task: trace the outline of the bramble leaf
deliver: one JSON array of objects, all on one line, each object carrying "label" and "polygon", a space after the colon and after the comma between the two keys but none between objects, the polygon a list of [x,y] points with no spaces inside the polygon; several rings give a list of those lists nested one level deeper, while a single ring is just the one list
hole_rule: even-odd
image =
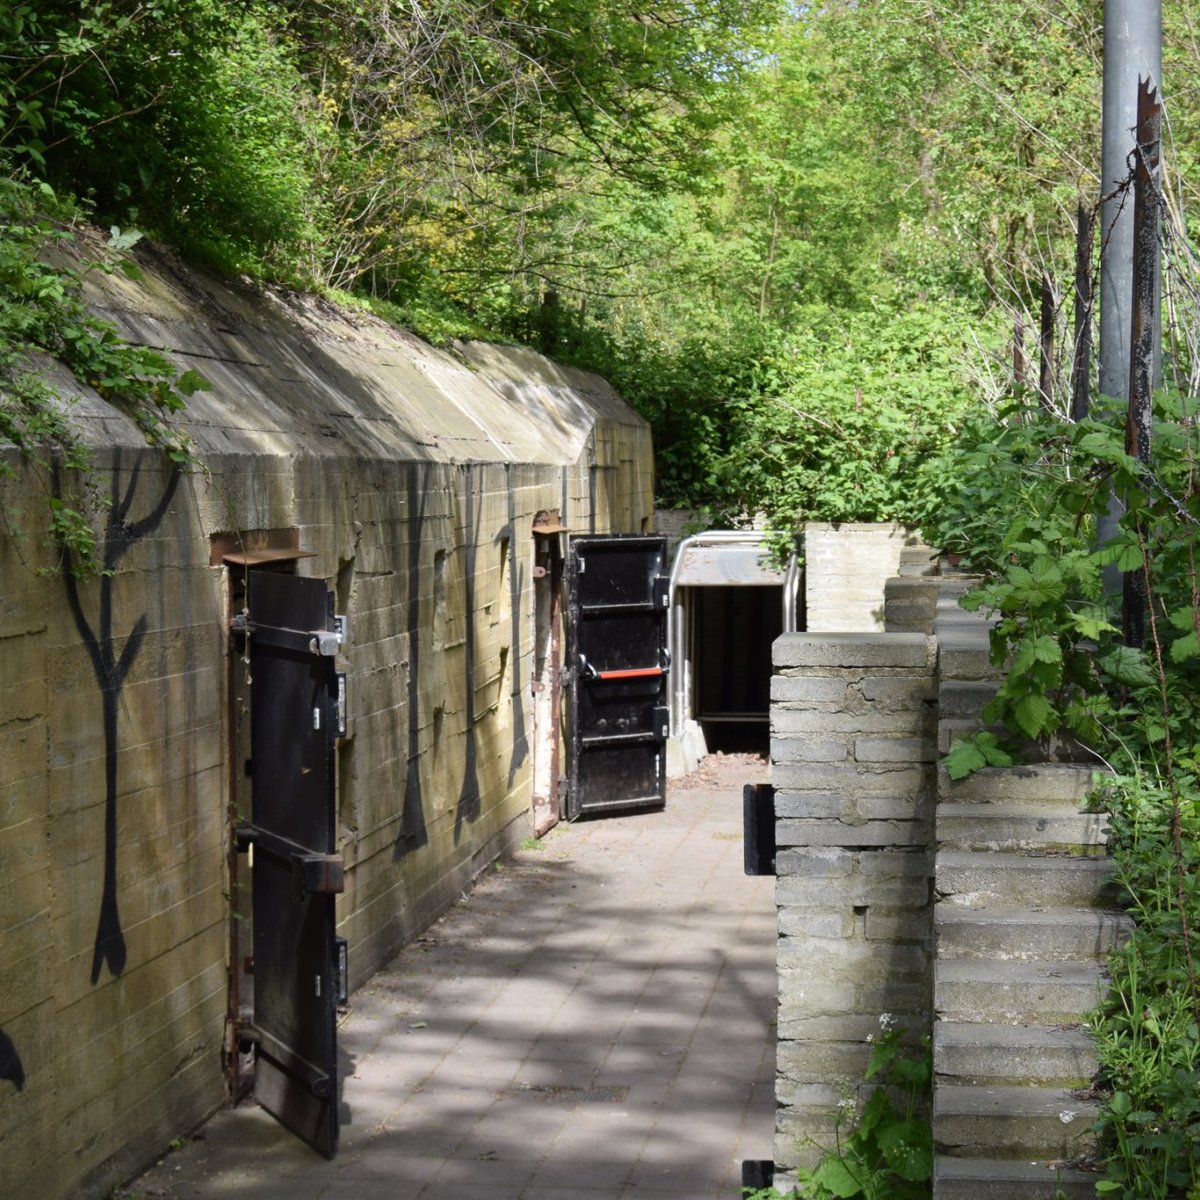
[{"label": "bramble leaf", "polygon": [[1056,714],[1050,702],[1043,696],[1037,693],[1032,693],[1023,697],[1013,708],[1013,717],[1021,731],[1029,738],[1035,738],[1051,730],[1056,722]]},{"label": "bramble leaf", "polygon": [[1098,662],[1102,669],[1117,683],[1133,687],[1151,686],[1155,682],[1156,677],[1142,650],[1128,646],[1116,646],[1098,658]]},{"label": "bramble leaf", "polygon": [[966,777],[989,764],[983,751],[971,741],[954,741],[944,761],[948,774],[952,780],[960,780]]}]

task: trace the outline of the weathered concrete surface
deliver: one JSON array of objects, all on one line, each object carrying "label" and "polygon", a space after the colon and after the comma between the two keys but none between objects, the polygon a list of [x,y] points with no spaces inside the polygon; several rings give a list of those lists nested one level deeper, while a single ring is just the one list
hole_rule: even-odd
[{"label": "weathered concrete surface", "polygon": [[72,585],[42,533],[52,477],[6,452],[12,473],[0,480],[0,650],[5,686],[0,708],[0,921],[5,967],[0,982],[0,1147],[8,1185],[18,1194],[96,1196],[222,1100],[231,916],[248,908],[227,866],[231,821],[245,809],[245,669],[228,655],[233,582],[219,546],[304,549],[297,573],[326,581],[352,630],[339,665],[349,673],[349,735],[338,747],[339,838],[348,872],[338,911],[356,983],[447,908],[494,857],[529,833],[534,599],[532,521],[552,508],[576,531],[646,531],[651,519],[652,463],[649,429],[602,380],[518,350],[469,344],[439,351],[371,317],[282,291],[266,293],[182,268],[167,254],[139,246],[143,282],[91,272],[88,301],[131,339],[156,348],[210,380],[181,417],[205,469],[177,480],[130,420],[50,363],[39,364],[65,394],[78,396],[71,414],[91,447],[113,521],[97,526],[112,574]]},{"label": "weathered concrete surface", "polygon": [[934,1028],[934,1070],[939,1079],[976,1086],[1001,1085],[1036,1085],[1040,1087],[1089,1089],[1098,1066],[1096,1046],[1091,1036],[1081,1028],[1064,1029],[1035,1023],[1019,1025],[947,1021],[943,1014]]},{"label": "weathered concrete surface", "polygon": [[1096,1007],[1103,995],[1107,983],[1094,961],[1058,961],[1030,963],[1012,960],[945,959],[935,965],[935,993],[940,1018],[950,1021],[983,1020],[1017,1024],[1047,1021],[1061,1024],[1078,1021],[1080,1013]]},{"label": "weathered concrete surface", "polygon": [[1082,1099],[1071,1091],[1015,1086],[965,1087],[937,1089],[934,1099],[934,1117],[940,1144],[952,1148],[956,1158],[984,1157],[979,1151],[990,1151],[996,1157],[1069,1161],[1091,1146],[1089,1132],[1100,1108],[1094,1099]]},{"label": "weathered concrete surface", "polygon": [[900,575],[902,555],[906,547],[916,548],[918,539],[901,526],[882,523],[838,523],[808,522],[804,532],[806,625],[809,632],[883,632],[885,627],[885,586],[890,578]]},{"label": "weathered concrete surface", "polygon": [[775,789],[779,991],[780,997],[775,1164],[781,1176],[820,1157],[818,1146],[832,1144],[839,1099],[859,1086],[882,1016],[907,1030],[914,1044],[929,1027],[932,1013],[931,839],[936,776],[932,753],[936,729],[935,640],[923,633],[808,633],[781,636],[773,646],[772,779]]}]

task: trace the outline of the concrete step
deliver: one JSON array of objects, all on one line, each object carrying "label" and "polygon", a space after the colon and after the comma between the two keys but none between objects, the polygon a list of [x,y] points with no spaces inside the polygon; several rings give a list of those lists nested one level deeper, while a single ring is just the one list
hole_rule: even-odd
[{"label": "concrete step", "polygon": [[954,615],[936,620],[935,633],[938,638],[938,661],[940,676],[943,680],[1001,680],[1005,672],[990,662],[986,626],[967,627]]},{"label": "concrete step", "polygon": [[1081,807],[1087,799],[1095,776],[1102,773],[1098,766],[1069,762],[1000,768],[985,768],[962,780],[952,781],[943,768],[939,768],[939,797],[948,802],[967,803],[1054,803],[1071,802]]},{"label": "concrete step", "polygon": [[903,577],[924,576],[939,585],[941,581],[937,579],[937,567],[940,551],[923,543],[917,543],[901,547],[899,562],[899,575]]},{"label": "concrete step", "polygon": [[936,579],[913,572],[909,577],[893,577],[886,582],[884,590],[884,605],[885,625],[888,632],[913,632],[932,633],[936,614],[937,584]]},{"label": "concrete step", "polygon": [[938,712],[940,721],[969,720],[978,722],[983,708],[995,695],[998,684],[993,681],[967,680],[947,680],[940,685],[938,697],[939,707]]},{"label": "concrete step", "polygon": [[949,1021],[974,1020],[1013,1023],[1072,1023],[1097,1004],[1107,986],[1105,969],[1096,961],[1021,962],[1016,960],[952,959],[935,963],[934,1002],[936,1016]]},{"label": "concrete step", "polygon": [[957,1158],[939,1155],[934,1162],[933,1200],[1057,1200],[1060,1194],[1066,1200],[1094,1200],[1097,1175],[1089,1172],[1064,1168],[1051,1161],[1036,1162]]},{"label": "concrete step", "polygon": [[933,910],[938,959],[974,959],[1031,961],[1100,959],[1127,939],[1132,924],[1128,915],[1100,908],[1030,908],[996,905],[986,907],[939,901]]},{"label": "concrete step", "polygon": [[[1070,735],[1056,734],[1036,744],[1023,739],[1015,739],[1014,750],[1024,760],[1045,760],[1042,765],[1085,765],[1091,770],[1095,763],[1095,754]],[[947,754],[955,742],[967,740],[982,729],[992,733],[1007,744],[1013,741],[1012,735],[1000,722],[982,726],[978,718],[941,719],[938,726],[938,745],[940,754]]]},{"label": "concrete step", "polygon": [[1094,1041],[1085,1030],[1040,1024],[1017,1025],[939,1021],[934,1024],[934,1069],[938,1087],[966,1084],[976,1086],[1032,1086],[1082,1089],[1091,1085],[1099,1065]]},{"label": "concrete step", "polygon": [[943,562],[942,572],[939,577],[939,595],[950,603],[956,604],[958,597],[971,590],[983,582],[983,576],[947,567]]},{"label": "concrete step", "polygon": [[1095,1134],[1090,1130],[1100,1109],[1096,1101],[1079,1097],[1067,1089],[1005,1086],[944,1086],[935,1089],[933,1108],[933,1136],[938,1153],[967,1159],[1073,1160],[1089,1156],[1095,1148]]},{"label": "concrete step", "polygon": [[989,902],[1080,907],[1103,903],[1105,886],[1111,876],[1112,864],[1108,859],[1064,854],[942,850],[935,857],[935,892],[959,904],[976,905]]},{"label": "concrete step", "polygon": [[1008,803],[969,803],[947,802],[938,806],[936,817],[937,836],[942,850],[972,850],[1009,851],[1042,849],[1104,854],[1107,814],[1086,812],[1070,802],[1051,802],[1035,805]]}]

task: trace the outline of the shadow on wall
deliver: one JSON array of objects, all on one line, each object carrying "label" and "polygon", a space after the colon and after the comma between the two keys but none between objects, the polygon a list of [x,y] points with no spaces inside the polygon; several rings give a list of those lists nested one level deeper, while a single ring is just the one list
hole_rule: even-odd
[{"label": "shadow on wall", "polygon": [[475,716],[476,676],[475,651],[476,636],[475,617],[477,554],[476,536],[482,509],[482,494],[476,498],[473,465],[467,464],[463,469],[465,476],[464,586],[465,590],[465,702],[466,740],[464,777],[458,800],[454,832],[455,845],[460,840],[463,822],[474,823],[480,815],[481,803],[477,767],[477,736]]},{"label": "shadow on wall", "polygon": [[0,1028],[0,1080],[11,1081],[19,1092],[23,1089],[25,1078],[24,1069],[19,1055],[14,1044],[4,1030]]}]

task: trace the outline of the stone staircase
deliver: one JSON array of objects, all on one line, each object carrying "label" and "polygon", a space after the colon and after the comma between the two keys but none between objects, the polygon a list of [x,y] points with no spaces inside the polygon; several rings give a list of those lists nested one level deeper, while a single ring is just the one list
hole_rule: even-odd
[{"label": "stone staircase", "polygon": [[[1085,763],[1061,762],[1009,769],[987,769],[956,783],[940,770],[936,827],[933,1131],[936,1151],[934,1200],[1051,1200],[1059,1187],[1065,1197],[1094,1197],[1095,1175],[1071,1166],[1089,1155],[1097,1106],[1088,1093],[1097,1065],[1094,1047],[1081,1021],[1102,994],[1105,955],[1126,934],[1129,919],[1110,907],[1103,818],[1082,808],[1096,768]],[[956,607],[966,581],[949,580],[940,587],[937,628],[941,659],[939,742],[944,753],[951,739],[979,726],[979,713],[996,685],[987,657],[986,623]]]}]

